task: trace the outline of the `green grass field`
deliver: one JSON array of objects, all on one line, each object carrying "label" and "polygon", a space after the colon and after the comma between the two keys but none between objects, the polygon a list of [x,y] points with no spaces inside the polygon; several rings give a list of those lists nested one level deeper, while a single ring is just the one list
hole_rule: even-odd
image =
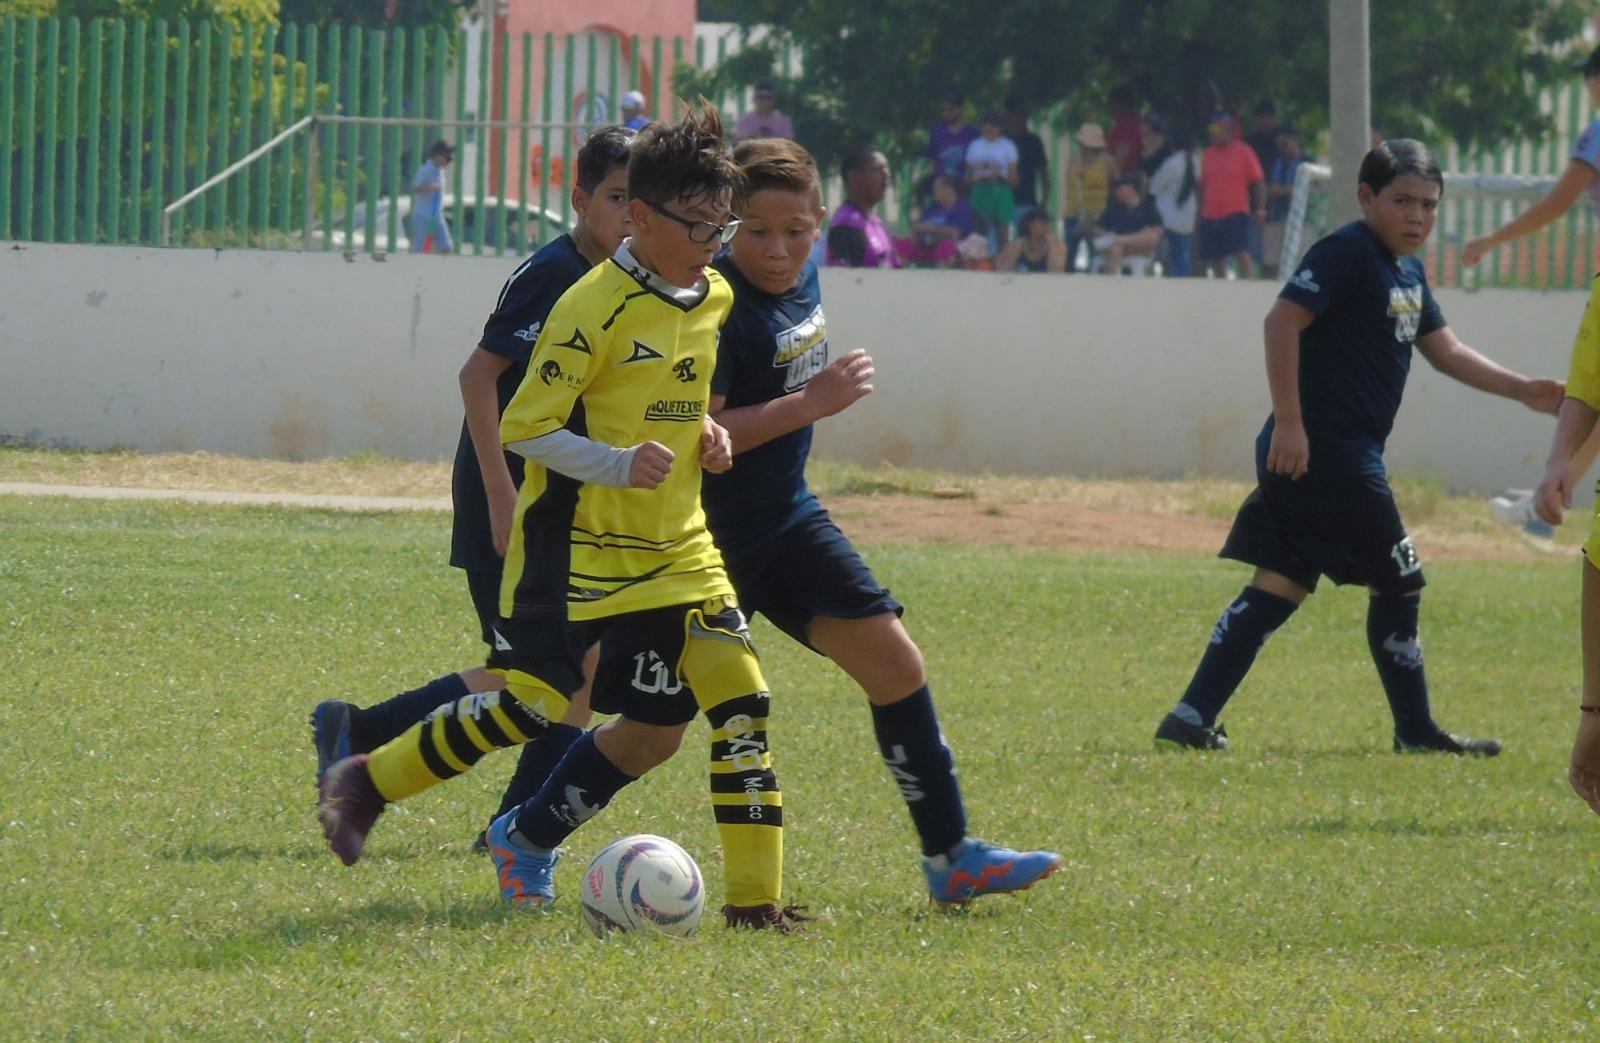
[{"label": "green grass field", "polygon": [[583,863],[613,837],[643,830],[672,836],[698,857],[717,905],[722,871],[704,785],[703,735],[578,834],[557,879],[570,896],[545,917],[502,909],[488,862],[468,850],[510,767],[508,754],[383,816],[360,866],[343,869],[317,833],[306,713],[322,697],[372,702],[479,657],[463,583],[444,563],[448,517],[0,497],[0,677],[0,882],[0,1039],[31,1039],[1181,1040],[1575,1039],[1600,1035],[1595,882],[1600,826],[1564,784],[1578,692],[1574,558],[1430,564],[1423,624],[1438,717],[1450,727],[1503,736],[1508,751],[1492,762],[1392,755],[1387,711],[1364,645],[1361,594],[1329,588],[1276,636],[1225,717],[1237,750],[1208,758],[1155,753],[1149,737],[1186,681],[1217,613],[1244,580],[1241,568],[1195,554],[1084,555],[942,545],[866,547],[870,562],[909,606],[980,836],[1064,852],[1065,869],[1034,891],[951,914],[928,909],[906,813],[876,756],[864,700],[832,667],[756,623],[776,706],[772,734],[788,812],[787,894],[818,918],[802,937],[728,932],[710,921],[695,939],[591,938],[570,898]]}]

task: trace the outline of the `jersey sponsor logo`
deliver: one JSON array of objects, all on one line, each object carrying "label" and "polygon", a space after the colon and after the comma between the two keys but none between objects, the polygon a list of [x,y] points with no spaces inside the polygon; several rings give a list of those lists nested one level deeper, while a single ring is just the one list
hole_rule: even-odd
[{"label": "jersey sponsor logo", "polygon": [[586,354],[592,354],[592,350],[586,338],[580,329],[575,328],[572,335],[565,342],[557,342],[555,346],[567,348]]},{"label": "jersey sponsor logo", "polygon": [[1305,268],[1288,279],[1289,284],[1312,293],[1321,293],[1321,287],[1315,280],[1311,268]]},{"label": "jersey sponsor logo", "polygon": [[1395,337],[1398,342],[1409,344],[1415,340],[1423,308],[1423,288],[1419,285],[1408,287],[1391,287],[1389,295],[1389,306],[1387,314],[1395,319]]},{"label": "jersey sponsor logo", "polygon": [[694,357],[685,357],[673,365],[673,372],[679,381],[685,383],[692,383],[697,377],[694,368]]},{"label": "jersey sponsor logo", "polygon": [[636,339],[633,342],[633,352],[629,357],[623,360],[622,364],[655,359],[660,359],[664,357],[661,353]]},{"label": "jersey sponsor logo", "polygon": [[526,342],[534,342],[538,337],[543,325],[542,321],[535,321],[528,328],[515,331],[514,336]]},{"label": "jersey sponsor logo", "polygon": [[776,334],[773,367],[786,369],[783,392],[788,393],[802,389],[812,378],[826,366],[828,359],[828,346],[825,317],[820,303],[812,311],[805,320]]},{"label": "jersey sponsor logo", "polygon": [[645,414],[645,420],[658,420],[678,422],[686,422],[699,421],[705,412],[705,401],[701,399],[686,400],[678,399],[661,399],[648,405]]},{"label": "jersey sponsor logo", "polygon": [[681,681],[654,650],[639,653],[634,656],[636,668],[631,684],[634,689],[646,694],[657,694],[674,695],[680,692],[683,686]]},{"label": "jersey sponsor logo", "polygon": [[558,363],[553,359],[548,359],[540,366],[539,375],[542,381],[548,385],[561,378],[563,373]]},{"label": "jersey sponsor logo", "polygon": [[1403,538],[1391,548],[1390,555],[1397,563],[1399,576],[1408,576],[1418,572],[1421,568],[1420,558],[1410,537]]},{"label": "jersey sponsor logo", "polygon": [[1404,641],[1397,634],[1391,634],[1382,641],[1383,649],[1391,654],[1396,664],[1407,669],[1420,669],[1423,665],[1423,652],[1419,637],[1415,635]]}]

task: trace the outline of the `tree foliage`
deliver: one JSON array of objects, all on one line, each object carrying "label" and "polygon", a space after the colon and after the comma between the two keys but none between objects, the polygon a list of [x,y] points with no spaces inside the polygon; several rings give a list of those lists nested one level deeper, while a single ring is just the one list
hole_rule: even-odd
[{"label": "tree foliage", "polygon": [[[1065,102],[1067,119],[1103,118],[1105,93],[1126,84],[1145,105],[1194,130],[1216,109],[1241,112],[1261,98],[1272,98],[1289,117],[1313,133],[1327,124],[1328,18],[1326,2],[1286,3],[1281,0],[878,0],[797,4],[789,0],[743,0],[732,8],[743,25],[768,25],[774,34],[706,74],[680,73],[679,91],[708,93],[775,77],[777,49],[789,42],[804,55],[804,73],[783,86],[784,101],[801,138],[829,160],[850,144],[869,141],[902,158],[919,150],[943,94],[958,90],[982,108],[1013,96],[1035,106]],[[1537,89],[1573,79],[1572,51],[1590,6],[1584,0],[1383,0],[1370,4],[1374,122],[1386,132],[1486,146],[1545,132],[1550,123],[1538,110]]]}]

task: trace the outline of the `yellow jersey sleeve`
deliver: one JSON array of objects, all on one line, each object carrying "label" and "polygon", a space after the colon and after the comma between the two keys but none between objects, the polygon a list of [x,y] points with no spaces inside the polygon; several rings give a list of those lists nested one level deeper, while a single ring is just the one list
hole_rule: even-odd
[{"label": "yellow jersey sleeve", "polygon": [[578,292],[593,280],[593,271],[568,290],[554,305],[537,341],[523,381],[503,413],[500,428],[502,445],[546,435],[565,426],[577,401],[601,367],[601,360],[610,346],[608,336],[590,306],[593,294]]},{"label": "yellow jersey sleeve", "polygon": [[1578,399],[1593,409],[1600,410],[1600,275],[1595,280],[1573,347],[1566,388],[1567,396]]}]

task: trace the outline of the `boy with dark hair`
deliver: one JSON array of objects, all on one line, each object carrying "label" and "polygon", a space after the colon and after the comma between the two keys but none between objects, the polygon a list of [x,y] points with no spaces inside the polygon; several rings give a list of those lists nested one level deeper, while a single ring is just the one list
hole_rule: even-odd
[{"label": "boy with dark hair", "polygon": [[1417,141],[1398,139],[1381,143],[1366,155],[1359,171],[1358,197],[1363,216],[1314,244],[1289,278],[1265,322],[1267,370],[1273,410],[1256,440],[1257,487],[1243,503],[1220,555],[1255,566],[1250,583],[1220,616],[1187,692],[1155,731],[1157,743],[1177,748],[1228,749],[1228,739],[1216,718],[1248,671],[1263,644],[1327,575],[1338,584],[1365,584],[1371,593],[1366,626],[1369,647],[1394,718],[1394,750],[1495,756],[1502,743],[1446,733],[1432,718],[1418,630],[1419,602],[1424,581],[1419,557],[1405,530],[1387,478],[1382,452],[1400,402],[1414,345],[1435,369],[1470,386],[1553,414],[1563,398],[1561,381],[1529,378],[1505,369],[1456,339],[1430,293],[1422,263],[1415,257],[1433,228],[1444,183],[1435,157]]},{"label": "boy with dark hair", "polygon": [[[441,746],[458,717],[480,718],[500,699],[506,663],[494,637],[502,565],[523,470],[522,458],[504,452],[499,441],[499,417],[524,378],[533,345],[555,301],[592,267],[613,253],[622,240],[626,222],[627,163],[635,132],[614,125],[593,133],[578,154],[571,202],[578,219],[572,231],[556,238],[521,263],[504,284],[479,343],[459,373],[465,416],[451,481],[454,507],[451,564],[465,571],[468,589],[488,652],[487,665],[449,674],[367,709],[341,700],[325,700],[314,709],[311,719],[320,782],[329,766],[350,755],[372,753],[431,715],[427,742]],[[563,754],[588,719],[587,694],[581,689],[561,723],[527,722],[535,734],[522,755],[541,779]]]},{"label": "boy with dark hair", "polygon": [[[782,802],[765,735],[770,695],[700,503],[702,436],[719,333],[732,304],[731,290],[710,261],[740,224],[733,214],[745,184],[724,145],[721,122],[713,108],[702,105],[675,127],[655,125],[642,133],[629,162],[628,213],[633,232],[612,258],[586,275],[558,302],[538,341],[529,375],[502,418],[501,441],[531,462],[521,491],[501,595],[502,629],[514,649],[538,649],[541,618],[562,610],[601,650],[590,696],[595,709],[618,716],[576,741],[534,797],[492,822],[487,838],[505,900],[535,908],[553,901],[556,847],[631,782],[672,756],[698,709],[714,729],[710,788],[727,863],[727,919],[734,924],[787,927],[781,902]],[[575,658],[549,647],[550,677],[576,676]],[[731,460],[724,434],[721,459],[706,469],[724,469]]]},{"label": "boy with dark hair", "polygon": [[413,179],[412,194],[410,251],[416,253],[450,253],[454,249],[447,218],[443,211],[444,171],[452,161],[454,147],[440,138],[429,147],[427,159],[419,167]]},{"label": "boy with dark hair", "polygon": [[732,438],[738,465],[724,474],[706,476],[703,493],[707,517],[742,602],[750,612],[761,612],[791,637],[838,663],[867,694],[880,753],[901,791],[922,842],[923,866],[931,896],[939,903],[959,903],[983,894],[1022,890],[1050,874],[1061,861],[1053,852],[1015,852],[966,837],[966,815],[951,756],[938,724],[920,652],[899,621],[903,607],[881,586],[807,486],[803,475],[815,421],[837,413],[872,391],[873,362],[860,349],[831,360],[816,266],[809,258],[823,218],[820,179],[809,152],[791,141],[759,140],[740,145],[733,156],[749,182],[741,236],[716,264],[734,290],[735,306],[721,337],[710,409]]}]

